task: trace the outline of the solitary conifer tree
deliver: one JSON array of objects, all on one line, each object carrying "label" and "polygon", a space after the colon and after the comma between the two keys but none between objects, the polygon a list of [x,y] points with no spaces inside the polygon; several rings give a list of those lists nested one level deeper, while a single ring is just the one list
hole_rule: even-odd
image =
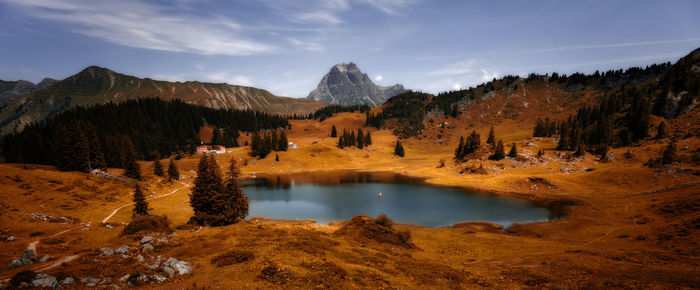
[{"label": "solitary conifer tree", "polygon": [[514,143],[512,143],[512,145],[508,155],[508,157],[512,157],[511,158],[517,157],[517,153],[516,144]]},{"label": "solitary conifer tree", "polygon": [[494,146],[496,144],[495,141],[495,135],[493,126],[491,126],[488,138],[487,139],[486,143],[492,145],[490,146]]},{"label": "solitary conifer tree", "polygon": [[153,163],[154,169],[153,171],[154,175],[162,177],[164,176],[164,171],[161,163],[160,160],[156,159]]},{"label": "solitary conifer tree", "polygon": [[398,141],[397,139],[394,151],[394,155],[401,157],[404,157],[405,155],[404,149],[399,139]]},{"label": "solitary conifer tree", "polygon": [[223,219],[220,219],[220,225],[232,224],[244,219],[248,214],[248,201],[237,180],[240,175],[240,172],[236,165],[235,159],[232,158],[228,176],[223,193],[219,200],[224,201],[220,215]]},{"label": "solitary conifer tree", "polygon": [[218,210],[216,204],[223,201],[217,200],[223,190],[223,186],[220,171],[213,156],[204,155],[200,160],[198,167],[197,176],[194,181],[194,187],[190,195],[190,204],[194,211],[194,216],[192,216],[188,223],[205,226],[213,225],[218,218]]},{"label": "solitary conifer tree", "polygon": [[676,142],[677,142],[675,138],[673,138],[665,149],[663,149],[661,161],[662,166],[663,165],[672,164],[677,161],[676,150]]},{"label": "solitary conifer tree", "polygon": [[331,129],[330,137],[337,137],[337,130],[334,124]]},{"label": "solitary conifer tree", "polygon": [[179,180],[180,176],[179,171],[177,167],[172,159],[170,159],[170,161],[168,169],[168,175],[169,181],[175,180]]},{"label": "solitary conifer tree", "polygon": [[148,215],[148,204],[145,199],[145,197],[140,186],[137,184],[135,188],[135,191],[133,195],[133,199],[134,205],[133,214],[134,216],[139,215]]},{"label": "solitary conifer tree", "polygon": [[489,159],[494,160],[503,160],[501,159],[505,158],[505,153],[503,143],[501,140],[499,140],[497,145],[496,145],[494,154],[489,157]]},{"label": "solitary conifer tree", "polygon": [[279,160],[279,157],[277,153],[275,156],[275,161],[278,162],[279,162],[280,158]]},{"label": "solitary conifer tree", "polygon": [[371,136],[369,131],[367,131],[365,138],[365,145],[371,145],[372,143],[372,141]]}]

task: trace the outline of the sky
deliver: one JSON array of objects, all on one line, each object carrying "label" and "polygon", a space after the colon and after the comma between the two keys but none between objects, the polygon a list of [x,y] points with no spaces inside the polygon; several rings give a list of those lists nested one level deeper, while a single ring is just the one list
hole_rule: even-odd
[{"label": "sky", "polygon": [[374,0],[159,0],[0,0],[0,79],[39,81],[45,77],[64,79],[91,65],[98,65],[125,74],[162,80],[219,82],[263,88],[281,96],[306,97],[335,63],[353,61],[379,85],[403,84],[408,89],[434,93],[473,86],[500,76],[558,72],[563,73],[602,71],[676,60],[700,46],[700,1],[591,0],[587,1],[543,0],[522,1]]}]

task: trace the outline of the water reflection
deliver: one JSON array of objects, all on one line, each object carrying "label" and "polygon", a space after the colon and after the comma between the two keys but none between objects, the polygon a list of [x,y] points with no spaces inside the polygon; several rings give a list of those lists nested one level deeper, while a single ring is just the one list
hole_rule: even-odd
[{"label": "water reflection", "polygon": [[[250,202],[250,216],[261,216],[290,220],[313,219],[322,224],[333,221],[350,219],[354,215],[362,213],[373,217],[383,212],[397,222],[436,227],[449,225],[464,221],[483,221],[492,222],[507,226],[515,222],[521,223],[548,220],[550,211],[522,200],[467,192],[463,189],[429,186],[420,179],[392,173],[361,173],[350,171],[339,171],[308,174],[295,174],[272,176],[259,175],[256,179],[244,181],[244,192],[248,195]],[[378,192],[383,192],[382,198],[377,197]]]}]

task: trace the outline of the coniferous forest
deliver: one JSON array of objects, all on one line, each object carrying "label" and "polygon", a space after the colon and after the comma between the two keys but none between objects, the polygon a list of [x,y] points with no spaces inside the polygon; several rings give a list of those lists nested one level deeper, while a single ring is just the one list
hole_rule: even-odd
[{"label": "coniferous forest", "polygon": [[[58,114],[40,123],[32,124],[19,133],[7,134],[2,141],[2,151],[7,162],[55,165],[61,170],[73,170],[86,171],[97,168],[114,167],[123,168],[125,156],[132,148],[138,160],[151,160],[174,154],[192,153],[199,142],[199,129],[206,124],[212,125],[224,129],[223,137],[238,136],[238,131],[255,132],[253,131],[284,128],[289,125],[286,117],[248,110],[214,109],[185,103],[178,100],[168,101],[150,98],[128,101],[116,104],[110,103],[88,107],[77,107]],[[222,138],[221,144],[232,145],[230,138]]]}]

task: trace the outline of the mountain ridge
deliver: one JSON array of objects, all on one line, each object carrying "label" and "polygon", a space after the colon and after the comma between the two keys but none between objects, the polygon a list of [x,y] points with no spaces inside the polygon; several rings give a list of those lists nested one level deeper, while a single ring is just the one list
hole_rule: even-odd
[{"label": "mountain ridge", "polygon": [[39,83],[35,84],[29,81],[23,80],[12,81],[8,81],[0,80],[0,104],[13,100],[22,96],[33,92],[42,89],[46,88],[59,81],[54,79],[48,78],[43,78]]},{"label": "mountain ridge", "polygon": [[268,91],[257,88],[240,86],[223,83],[210,83],[194,81],[182,82],[170,82],[130,76],[97,66],[89,66],[78,73],[45,88],[19,97],[4,104],[0,109],[0,131],[3,135],[11,132],[20,131],[29,123],[40,121],[66,109],[80,105],[85,106],[143,98],[178,99],[190,104],[195,104],[217,109],[247,109],[276,114],[307,114],[327,105],[309,100],[275,96]]},{"label": "mountain ridge", "polygon": [[366,73],[362,72],[354,62],[342,63],[334,65],[319,83],[317,87],[307,96],[307,99],[333,104],[352,105],[368,105],[374,107],[382,105],[389,98],[406,91],[402,84],[398,84],[386,87],[375,85]]}]

